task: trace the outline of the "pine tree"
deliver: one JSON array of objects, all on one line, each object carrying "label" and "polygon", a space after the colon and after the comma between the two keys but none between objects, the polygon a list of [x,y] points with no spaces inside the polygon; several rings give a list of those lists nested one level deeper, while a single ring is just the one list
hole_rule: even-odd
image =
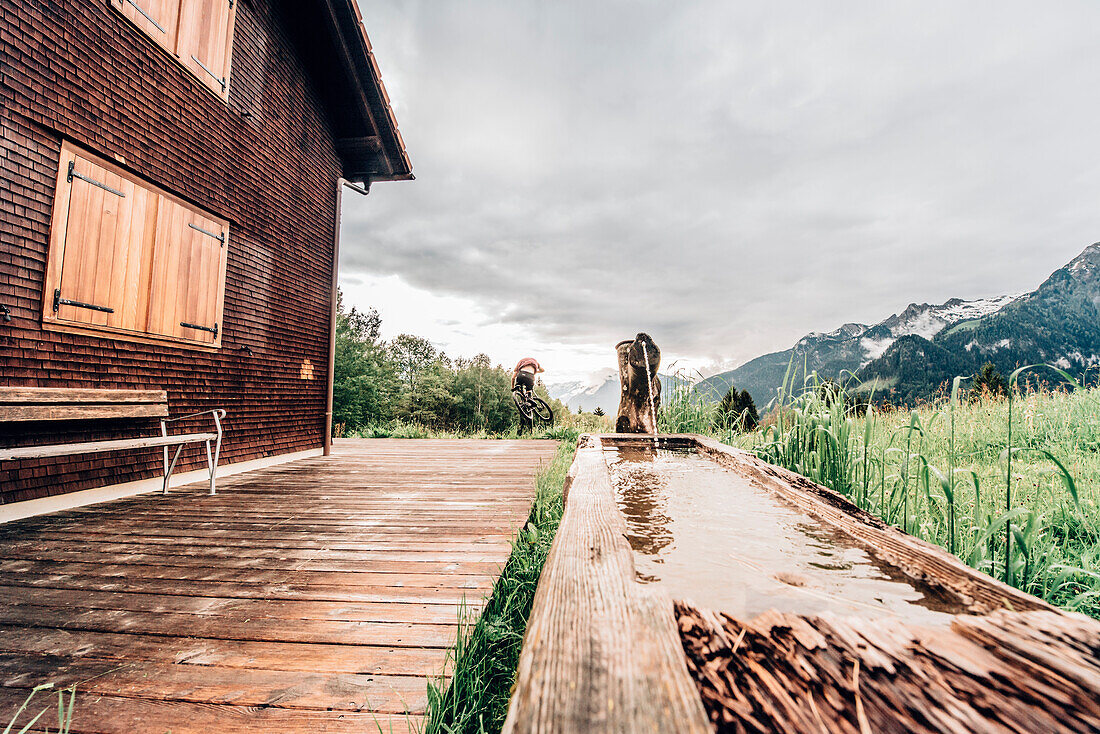
[{"label": "pine tree", "polygon": [[605,414],[601,407],[597,406],[593,412],[594,415],[599,416],[604,416]]},{"label": "pine tree", "polygon": [[752,430],[759,424],[759,417],[757,409],[751,396],[747,390],[738,391],[735,386],[731,385],[719,404],[716,417],[719,427],[723,429],[735,429],[742,432]]},{"label": "pine tree", "polygon": [[759,425],[759,414],[751,395],[747,390],[742,390],[738,397],[736,406],[738,418],[740,422],[740,430],[744,432],[753,430]]},{"label": "pine tree", "polygon": [[996,397],[1000,397],[1005,395],[1007,391],[1007,384],[1003,376],[997,369],[992,362],[986,362],[975,376],[973,384],[973,393],[975,396],[988,395]]}]

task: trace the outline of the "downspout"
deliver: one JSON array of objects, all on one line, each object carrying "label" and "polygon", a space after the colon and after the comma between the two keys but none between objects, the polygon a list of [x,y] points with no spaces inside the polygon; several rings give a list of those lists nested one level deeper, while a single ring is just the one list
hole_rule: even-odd
[{"label": "downspout", "polygon": [[342,194],[345,186],[365,195],[369,194],[369,186],[360,186],[343,177],[337,178],[335,205],[332,272],[330,302],[330,323],[325,418],[325,428],[323,444],[323,456],[331,455],[333,419],[333,398],[338,292],[338,273],[340,234],[342,211]]}]

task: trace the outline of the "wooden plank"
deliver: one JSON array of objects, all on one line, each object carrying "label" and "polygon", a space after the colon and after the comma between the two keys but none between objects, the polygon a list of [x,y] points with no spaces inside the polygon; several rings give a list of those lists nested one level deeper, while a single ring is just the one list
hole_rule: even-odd
[{"label": "wooden plank", "polygon": [[502,564],[498,561],[489,561],[353,560],[326,559],[321,550],[300,559],[264,558],[242,558],[229,550],[212,557],[201,557],[153,553],[103,554],[95,552],[65,551],[53,551],[47,555],[36,550],[22,551],[8,547],[0,547],[0,560],[50,560],[58,562],[98,563],[110,562],[132,566],[151,566],[163,568],[203,568],[301,572],[339,572],[349,574],[420,574],[430,576],[496,576]]},{"label": "wooden plank", "polygon": [[51,551],[71,551],[113,555],[134,554],[157,554],[169,559],[178,556],[201,558],[222,558],[228,554],[238,558],[258,559],[309,560],[317,558],[352,562],[397,561],[412,563],[416,567],[423,563],[484,563],[496,568],[502,551],[499,547],[482,550],[464,545],[452,548],[349,549],[342,550],[329,547],[295,548],[272,546],[257,548],[195,543],[185,546],[177,544],[169,545],[140,543],[135,538],[125,542],[110,542],[48,538],[35,538],[6,544],[6,548],[22,554],[32,553],[49,559]]},{"label": "wooden plank", "polygon": [[99,403],[113,404],[128,403],[167,403],[167,392],[163,390],[146,390],[82,388],[29,387],[0,387],[0,404]]},{"label": "wooden plank", "polygon": [[98,609],[178,614],[214,615],[229,620],[246,619],[317,620],[353,622],[394,622],[456,625],[459,619],[456,605],[418,603],[396,604],[382,602],[306,601],[267,598],[257,599],[236,597],[168,595],[148,592],[124,593],[86,589],[77,590],[41,588],[30,594],[25,586],[0,586],[0,605],[15,605],[27,603],[56,609],[46,615],[50,620],[60,615],[60,610]]},{"label": "wooden plank", "polygon": [[890,731],[936,734],[943,732],[1048,732],[1058,734],[1100,731],[1100,626],[1095,621],[1051,611],[997,612],[987,616],[959,615],[949,628],[907,626],[894,620],[861,620],[854,618],[767,613],[746,621],[676,603],[686,654],[713,722],[730,730],[777,731],[825,731],[843,734]]},{"label": "wooden plank", "polygon": [[140,438],[41,446],[34,446],[11,448],[0,448],[0,460],[24,458],[40,458],[137,449],[142,448],[159,447],[202,442],[217,439],[217,434],[201,433],[203,434],[184,434],[172,436],[155,436]]},{"label": "wooden plank", "polygon": [[[403,733],[415,731],[416,719],[402,715],[389,715],[366,711],[358,712],[264,707],[245,707],[206,702],[202,703],[167,701],[90,694],[78,697],[72,721],[71,734],[178,734],[255,734],[260,731],[266,734],[360,734],[367,732]],[[24,689],[0,688],[0,711],[14,713],[27,695]],[[52,704],[38,724],[56,732],[56,699],[49,699]],[[160,722],[171,722],[170,727],[161,726]]]},{"label": "wooden plank", "polygon": [[627,528],[616,505],[601,448],[579,448],[571,471],[564,514],[543,570],[526,631],[514,690],[504,732],[678,732],[708,734],[713,731],[687,668],[673,616],[672,600],[658,590],[635,583],[632,553],[626,539]]},{"label": "wooden plank", "polygon": [[492,578],[472,579],[460,576],[460,584],[419,586],[404,583],[404,578],[387,575],[388,584],[368,584],[340,585],[317,583],[299,583],[297,577],[292,582],[251,583],[243,584],[237,580],[206,580],[166,578],[146,578],[133,574],[99,575],[93,567],[84,574],[68,572],[44,573],[20,567],[17,573],[8,576],[3,580],[8,584],[27,588],[27,599],[33,600],[36,589],[86,589],[130,593],[151,593],[182,596],[219,596],[236,598],[320,601],[334,601],[346,603],[435,604],[478,606],[492,588]]},{"label": "wooden plank", "polygon": [[[183,488],[168,496],[142,496],[0,526],[0,716],[39,679],[84,680],[74,731],[377,731],[376,725],[414,728],[425,706],[426,680],[442,673],[463,612],[477,611],[509,555],[511,537],[525,522],[534,491],[533,472],[554,453],[555,443],[394,441],[337,442],[335,455],[231,477],[220,496],[205,497],[201,486]],[[413,711],[410,719],[394,715],[404,705]]]},{"label": "wooden plank", "polygon": [[[494,534],[474,536],[457,531],[447,533],[409,538],[402,536],[369,537],[361,538],[354,534],[329,533],[304,536],[299,533],[286,533],[272,532],[265,534],[265,547],[271,548],[353,550],[405,550],[411,552],[477,549],[495,553],[508,552],[511,543]],[[36,528],[36,531],[61,539],[69,538],[87,542],[133,543],[181,547],[180,538],[188,537],[190,547],[210,546],[244,548],[254,547],[254,536],[248,533],[210,529],[200,534],[178,529],[147,528],[116,529],[99,527],[51,526],[47,530]],[[4,531],[6,526],[0,525],[0,541],[27,537],[27,532]]]},{"label": "wooden plank", "polygon": [[0,406],[0,422],[52,421],[133,418],[159,418],[168,417],[168,406],[164,404],[131,404],[111,405],[101,404],[99,405],[80,405],[62,406],[30,405],[24,406],[8,405]]},{"label": "wooden plank", "polygon": [[427,679],[418,676],[271,670],[254,667],[245,669],[214,666],[181,665],[85,656],[78,658],[46,655],[28,659],[22,655],[0,653],[0,687],[28,690],[41,683],[54,682],[55,689],[77,685],[78,698],[105,695],[160,701],[203,703],[212,701],[233,706],[356,711],[367,709],[375,712],[396,714],[426,709]]},{"label": "wooden plank", "polygon": [[0,624],[29,627],[54,627],[62,629],[138,633],[153,636],[185,636],[237,640],[412,647],[449,649],[455,642],[455,625],[435,624],[414,624],[398,622],[370,623],[323,620],[311,620],[307,625],[300,620],[222,618],[215,616],[73,608],[62,614],[52,608],[23,603],[0,606]]},{"label": "wooden plank", "polygon": [[217,581],[242,585],[262,584],[275,585],[345,587],[350,591],[366,587],[394,587],[414,589],[483,589],[495,578],[495,574],[415,573],[407,569],[390,572],[323,571],[291,567],[276,569],[251,569],[247,563],[244,568],[223,568],[213,563],[206,566],[166,566],[155,564],[123,564],[100,560],[87,560],[80,562],[65,562],[47,559],[0,559],[0,572],[9,573],[53,571],[61,573],[115,577],[168,579],[186,583],[197,581]]},{"label": "wooden plank", "polygon": [[430,677],[442,674],[445,662],[437,649],[428,648],[247,641],[165,636],[154,637],[131,633],[111,633],[43,627],[0,626],[0,650],[29,657],[44,655],[79,658],[84,656],[165,663],[182,666],[244,668],[308,672],[315,671],[356,674],[369,673]]}]

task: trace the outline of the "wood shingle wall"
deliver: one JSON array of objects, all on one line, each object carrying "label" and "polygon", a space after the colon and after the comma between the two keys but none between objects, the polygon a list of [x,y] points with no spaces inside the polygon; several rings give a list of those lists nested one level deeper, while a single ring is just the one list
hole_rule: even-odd
[{"label": "wood shingle wall", "polygon": [[[229,411],[223,461],[232,462],[320,447],[323,434],[336,180],[341,172],[331,129],[311,78],[289,5],[275,0],[237,0],[229,101],[220,98],[104,0],[31,0],[0,5],[0,302],[12,308],[13,321],[0,324],[0,385],[16,386],[166,389],[173,416],[219,406]],[[55,187],[62,141],[68,141],[228,223],[230,232],[220,350],[212,351],[42,330],[43,291]],[[149,477],[159,472],[159,454],[151,450],[0,464],[0,502],[13,502]],[[132,436],[156,431],[156,422],[87,422],[0,425],[0,444],[21,445]],[[203,460],[194,450],[180,469],[197,468]]]}]

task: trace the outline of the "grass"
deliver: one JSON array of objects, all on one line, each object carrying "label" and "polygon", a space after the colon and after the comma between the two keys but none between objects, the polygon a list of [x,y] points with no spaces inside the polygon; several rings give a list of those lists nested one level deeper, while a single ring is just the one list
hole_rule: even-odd
[{"label": "grass", "polygon": [[694,399],[688,390],[674,392],[661,412],[661,430],[703,433],[749,451],[846,495],[852,502],[914,535],[948,549],[970,565],[1063,608],[1100,616],[1100,388],[1020,391],[1016,383],[1027,375],[1013,374],[1008,398],[966,394],[966,378],[956,378],[950,393],[912,410],[883,411],[866,406],[853,410],[843,387],[811,379],[793,394],[785,390],[759,430],[746,433],[716,428],[713,406]]},{"label": "grass", "polygon": [[577,435],[575,430],[571,440],[563,440],[554,459],[538,475],[536,497],[527,523],[514,538],[510,557],[480,615],[460,611],[460,630],[448,663],[452,675],[447,686],[442,680],[428,687],[428,709],[424,731],[428,734],[491,734],[500,731],[506,715],[524,633],[540,575],[563,512],[563,483],[575,452]]},{"label": "grass", "polygon": [[567,441],[575,441],[579,433],[599,433],[609,431],[611,427],[609,417],[590,414],[580,414],[565,413],[555,416],[554,425],[531,431],[521,431],[518,425],[514,425],[509,430],[501,432],[489,432],[482,430],[467,430],[461,429],[441,430],[410,422],[393,421],[348,432],[347,436],[354,438],[405,438],[418,439],[441,438],[516,439],[549,439]]},{"label": "grass", "polygon": [[[32,728],[46,713],[52,709],[52,705],[48,705],[35,715],[30,716],[29,708],[36,695],[44,691],[54,689],[54,683],[44,683],[33,688],[4,730],[2,734],[24,734]],[[76,685],[57,691],[57,708],[58,734],[68,734],[71,726],[76,694]],[[30,719],[20,724],[19,719],[26,711]]]}]

